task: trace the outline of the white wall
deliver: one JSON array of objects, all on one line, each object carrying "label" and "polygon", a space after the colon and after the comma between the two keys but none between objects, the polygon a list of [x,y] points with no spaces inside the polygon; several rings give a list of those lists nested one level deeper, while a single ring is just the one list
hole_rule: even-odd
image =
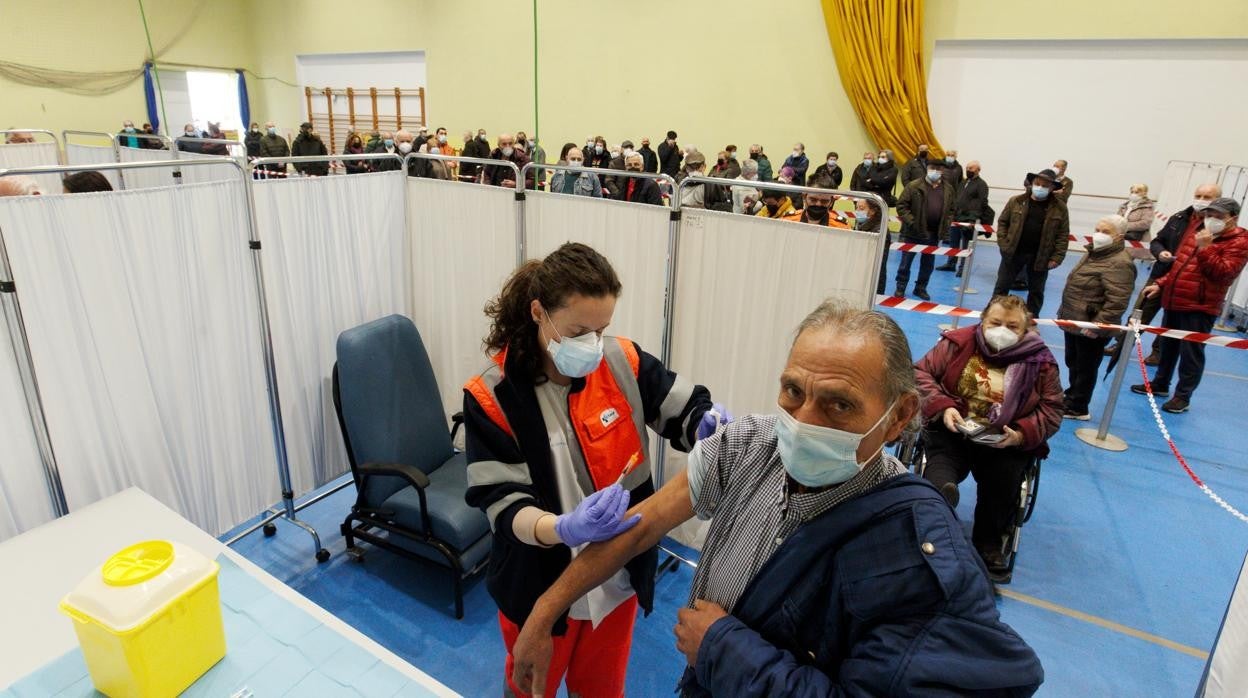
[{"label": "white wall", "polygon": [[[1191,160],[1221,163],[1248,162],[1248,130],[1242,128],[1248,97],[1241,85],[1248,72],[1248,40],[1192,40],[1012,40],[936,41],[928,83],[929,102],[934,127],[944,146],[958,149],[960,161],[981,160],[985,180],[995,187],[1020,187],[1024,174],[1065,157],[1077,193],[1125,196],[1131,183],[1146,182],[1154,193],[1160,190],[1168,160]],[[1071,201],[1072,231],[1089,232],[1096,216],[1115,211],[1119,202],[1076,197]],[[998,211],[1010,192],[994,190],[993,204]]]}]

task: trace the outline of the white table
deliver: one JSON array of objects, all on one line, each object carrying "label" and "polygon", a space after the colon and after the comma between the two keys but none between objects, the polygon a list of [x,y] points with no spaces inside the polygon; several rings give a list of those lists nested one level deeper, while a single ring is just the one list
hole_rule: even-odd
[{"label": "white table", "polygon": [[439,696],[457,696],[454,692],[312,602],[137,488],[131,488],[4,542],[0,546],[0,618],[6,631],[0,634],[0,690],[78,646],[70,621],[57,610],[61,598],[110,555],[134,542],[156,538],[174,540],[191,547],[212,559],[222,554],[273,591],[396,670]]}]

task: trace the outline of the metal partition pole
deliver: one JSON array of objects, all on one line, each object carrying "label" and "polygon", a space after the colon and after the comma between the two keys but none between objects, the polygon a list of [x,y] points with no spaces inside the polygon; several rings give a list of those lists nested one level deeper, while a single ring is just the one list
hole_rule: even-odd
[{"label": "metal partition pole", "polygon": [[29,418],[41,461],[46,487],[54,515],[59,518],[69,512],[56,458],[49,434],[42,398],[34,368],[33,355],[31,350],[4,238],[3,230],[0,228],[0,300],[4,307],[5,320],[8,324],[11,347],[18,367]]},{"label": "metal partition pole", "polygon": [[29,129],[14,128],[10,129],[0,129],[0,135],[6,135],[12,133],[37,134],[44,134],[50,137],[56,146],[58,163],[64,163],[64,158],[62,140],[57,138],[56,134],[50,130],[44,129]]},{"label": "metal partition pole", "polygon": [[1088,444],[1101,449],[1113,451],[1125,451],[1128,447],[1127,443],[1122,439],[1109,433],[1110,425],[1128,364],[1135,348],[1136,339],[1134,329],[1140,325],[1143,311],[1137,309],[1132,312],[1128,325],[1132,329],[1127,332],[1131,340],[1131,344],[1127,345],[1124,338],[1119,341],[1120,351],[1114,377],[1098,429],[1082,428],[1076,430],[1076,437]]},{"label": "metal partition pole", "polygon": [[1225,293],[1222,310],[1214,326],[1214,330],[1232,332],[1237,329],[1229,322],[1232,311],[1233,299],[1244,278],[1241,274]]},{"label": "metal partition pole", "polygon": [[[111,132],[100,132],[66,129],[61,132],[64,151],[64,164],[70,165],[68,155],[69,135],[91,136],[103,138],[109,140],[114,156],[114,162],[120,162],[120,152],[117,140],[117,135]],[[118,190],[126,190],[123,172],[119,170],[116,172],[118,181]]]}]

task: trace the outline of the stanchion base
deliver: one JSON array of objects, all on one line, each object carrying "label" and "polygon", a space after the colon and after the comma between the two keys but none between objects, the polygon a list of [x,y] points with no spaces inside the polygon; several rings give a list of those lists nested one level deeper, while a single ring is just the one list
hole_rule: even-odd
[{"label": "stanchion base", "polygon": [[938,328],[942,330],[948,330],[955,329],[952,323],[939,323]]},{"label": "stanchion base", "polygon": [[969,295],[977,294],[979,292],[975,289],[971,288],[967,288],[963,293]]},{"label": "stanchion base", "polygon": [[1085,427],[1076,430],[1074,435],[1082,441],[1092,446],[1105,450],[1119,452],[1128,450],[1128,444],[1122,439],[1112,434],[1107,434],[1104,441],[1097,439],[1098,429]]},{"label": "stanchion base", "polygon": [[1238,328],[1233,325],[1217,323],[1212,328],[1217,331],[1228,332],[1236,332]]}]

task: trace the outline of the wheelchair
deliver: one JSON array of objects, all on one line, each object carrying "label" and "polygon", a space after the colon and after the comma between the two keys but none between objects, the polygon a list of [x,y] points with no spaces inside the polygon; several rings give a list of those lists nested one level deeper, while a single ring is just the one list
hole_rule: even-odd
[{"label": "wheelchair", "polygon": [[[1030,519],[1034,512],[1040,479],[1042,459],[1035,456],[1024,469],[1018,496],[1018,505],[1011,523],[1002,539],[1002,550],[1006,563],[1004,574],[990,576],[996,584],[1009,584],[1012,580],[1012,575],[1018,553],[1022,528]],[[919,430],[905,433],[895,446],[894,455],[904,465],[918,476],[923,477],[926,464],[923,428]]]}]

